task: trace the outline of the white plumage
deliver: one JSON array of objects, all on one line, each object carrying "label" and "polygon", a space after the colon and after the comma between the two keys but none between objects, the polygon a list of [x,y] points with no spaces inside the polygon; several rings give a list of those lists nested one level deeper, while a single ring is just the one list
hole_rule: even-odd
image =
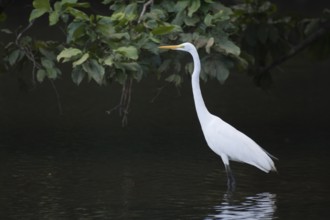
[{"label": "white plumage", "polygon": [[246,163],[254,166],[265,172],[276,171],[275,165],[271,158],[271,156],[250,138],[227,123],[218,117],[209,113],[206,107],[201,93],[199,80],[201,67],[198,53],[194,45],[190,43],[184,43],[179,45],[163,46],[159,47],[162,49],[166,49],[179,50],[188,52],[192,55],[194,63],[194,70],[192,76],[192,88],[196,111],[202,128],[203,133],[209,147],[217,154],[221,157],[226,169],[228,180],[228,185],[229,189],[233,189],[235,186],[235,180],[232,174],[229,164],[229,160]]}]

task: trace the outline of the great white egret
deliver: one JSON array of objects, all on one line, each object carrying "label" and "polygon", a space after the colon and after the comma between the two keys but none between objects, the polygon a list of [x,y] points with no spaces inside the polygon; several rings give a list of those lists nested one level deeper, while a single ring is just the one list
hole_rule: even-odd
[{"label": "great white egret", "polygon": [[178,45],[160,46],[159,49],[169,49],[183,51],[190,53],[192,56],[194,64],[194,68],[191,81],[194,101],[197,113],[206,142],[213,151],[220,156],[224,164],[227,175],[227,184],[229,189],[235,189],[235,180],[229,165],[229,160],[247,163],[256,167],[265,172],[276,171],[275,165],[271,158],[272,156],[263,149],[255,142],[250,138],[227,123],[218,117],[210,113],[206,107],[201,93],[199,80],[201,67],[199,56],[197,51],[194,45],[190,43],[185,43]]}]

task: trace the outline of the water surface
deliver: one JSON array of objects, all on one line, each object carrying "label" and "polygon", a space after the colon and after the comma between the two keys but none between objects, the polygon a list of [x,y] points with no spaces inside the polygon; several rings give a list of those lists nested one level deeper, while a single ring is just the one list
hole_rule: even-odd
[{"label": "water surface", "polygon": [[107,134],[86,132],[86,133],[58,132],[46,132],[39,135],[24,135],[20,138],[12,137],[3,138],[0,150],[0,196],[0,219],[206,219],[320,219],[328,215],[330,176],[328,170],[330,163],[326,140],[296,142],[279,140],[278,142],[269,141],[261,144],[281,159],[276,163],[279,173],[266,174],[251,166],[237,163],[231,165],[237,180],[237,188],[235,192],[226,192],[226,178],[221,160],[208,149],[202,137],[192,137],[188,134],[142,138],[132,137],[124,139]]}]

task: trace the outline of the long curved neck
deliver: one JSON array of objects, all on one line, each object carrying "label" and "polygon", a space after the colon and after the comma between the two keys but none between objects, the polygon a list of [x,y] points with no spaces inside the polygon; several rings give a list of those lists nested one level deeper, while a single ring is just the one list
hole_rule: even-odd
[{"label": "long curved neck", "polygon": [[192,88],[195,106],[199,120],[202,126],[204,122],[208,121],[209,118],[211,114],[209,112],[206,107],[201,93],[200,84],[200,74],[201,68],[199,56],[196,50],[196,53],[191,53],[194,63],[194,70],[192,76],[191,83],[192,81]]}]

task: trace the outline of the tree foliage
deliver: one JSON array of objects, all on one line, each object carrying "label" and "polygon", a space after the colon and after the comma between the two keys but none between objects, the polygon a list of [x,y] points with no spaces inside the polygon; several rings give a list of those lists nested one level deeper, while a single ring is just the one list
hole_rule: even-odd
[{"label": "tree foliage", "polygon": [[[100,85],[104,85],[117,82],[123,85],[122,104],[126,103],[125,111],[128,111],[130,92],[130,87],[133,81],[139,81],[151,74],[179,86],[184,80],[186,73],[192,72],[193,66],[190,59],[182,53],[176,53],[174,58],[172,53],[160,54],[158,48],[160,44],[176,44],[188,41],[194,43],[200,54],[202,62],[202,71],[201,76],[205,81],[213,77],[224,84],[232,69],[246,72],[253,76],[258,86],[268,86],[271,82],[271,76],[270,71],[275,67],[302,50],[307,48],[316,55],[323,58],[328,57],[330,51],[329,16],[329,10],[325,10],[319,18],[296,18],[278,15],[276,5],[266,0],[245,0],[241,3],[225,6],[218,1],[206,0],[156,1],[151,0],[137,1],[129,0],[125,1],[109,0],[103,0],[102,4],[108,9],[96,14],[89,1],[67,0],[50,1],[46,0],[34,0],[28,26],[18,31],[10,30],[5,28],[1,29],[1,35],[10,35],[13,40],[3,43],[1,50],[1,71],[5,72],[15,67],[31,67],[33,85],[48,80],[52,81],[61,77],[62,63],[70,63],[72,70],[71,75],[73,82],[79,85],[83,80],[94,81]],[[47,19],[50,28],[58,28],[59,32],[64,32],[65,40],[61,41],[57,39],[41,40],[29,35],[25,32],[37,25],[39,19]],[[0,13],[0,21],[5,25],[6,14]]]}]

